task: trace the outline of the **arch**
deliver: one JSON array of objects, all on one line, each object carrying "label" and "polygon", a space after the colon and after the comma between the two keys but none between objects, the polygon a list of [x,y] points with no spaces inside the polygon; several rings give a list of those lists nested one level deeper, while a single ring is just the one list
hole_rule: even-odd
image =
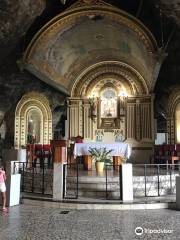
[{"label": "arch", "polygon": [[15,113],[15,137],[14,142],[15,148],[21,148],[19,147],[24,146],[27,144],[28,124],[28,115],[30,111],[34,109],[38,111],[41,117],[41,134],[39,143],[44,144],[45,144],[49,143],[52,138],[52,115],[48,100],[45,96],[37,92],[33,91],[23,96],[17,105]]},{"label": "arch", "polygon": [[71,97],[84,96],[89,96],[91,91],[92,92],[95,87],[99,88],[107,83],[112,84],[116,86],[116,89],[121,88],[122,85],[127,91],[129,95],[139,95],[148,94],[148,87],[146,82],[144,78],[132,67],[125,63],[114,61],[104,61],[99,63],[95,64],[88,68],[79,75],[75,81],[71,81],[75,83],[71,86]]},{"label": "arch", "polygon": [[[104,3],[98,4],[85,4],[81,5],[79,0],[79,5],[75,5],[59,14],[40,29],[38,33],[34,37],[30,43],[23,57],[24,67],[37,77],[67,94],[70,95],[71,91],[72,80],[87,68],[94,64],[106,60],[111,61],[120,61],[128,64],[138,71],[145,80],[150,90],[156,79],[155,72],[157,61],[158,47],[156,41],[151,33],[138,19],[119,9],[113,6],[108,5]],[[110,26],[108,32],[106,26]],[[82,36],[79,42],[79,36]]]},{"label": "arch", "polygon": [[180,101],[180,88],[178,87],[173,87],[175,88],[171,89],[172,92],[169,97],[167,107],[167,128],[168,138],[168,142],[173,144],[176,143],[177,143],[177,129],[176,116],[176,112],[178,105],[179,107]]},{"label": "arch", "polygon": [[169,117],[173,117],[174,115],[177,104],[180,103],[180,88],[175,88],[171,90],[172,92],[169,97],[167,111],[167,116]]}]

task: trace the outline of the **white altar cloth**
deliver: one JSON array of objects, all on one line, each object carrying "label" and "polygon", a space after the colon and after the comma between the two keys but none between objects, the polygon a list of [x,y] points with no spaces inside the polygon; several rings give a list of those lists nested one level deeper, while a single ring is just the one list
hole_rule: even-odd
[{"label": "white altar cloth", "polygon": [[90,143],[75,143],[74,150],[74,155],[77,156],[90,155],[89,151],[87,151],[91,148],[95,148],[99,149],[102,148],[106,148],[108,150],[113,150],[110,154],[110,156],[120,156],[124,157],[129,158],[131,154],[131,149],[129,145],[130,144],[124,143],[110,143],[96,142],[92,142]]}]

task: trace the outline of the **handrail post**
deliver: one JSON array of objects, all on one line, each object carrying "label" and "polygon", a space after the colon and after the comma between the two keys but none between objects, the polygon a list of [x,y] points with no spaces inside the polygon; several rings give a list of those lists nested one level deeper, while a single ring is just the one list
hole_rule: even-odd
[{"label": "handrail post", "polygon": [[146,170],[146,163],[144,166],[144,173],[145,187],[145,197],[147,197],[147,190],[146,186],[147,182],[146,177],[147,171],[146,173],[147,168]]},{"label": "handrail post", "polygon": [[22,179],[22,190],[24,193],[24,179],[25,181],[24,176],[25,178],[24,173],[25,166],[24,165],[27,163],[23,163],[23,168]]},{"label": "handrail post", "polygon": [[45,181],[44,176],[45,178],[44,169],[44,158],[42,163],[43,165],[43,173],[42,178],[43,176],[42,183],[42,194],[44,194],[44,183],[45,183],[44,179]]},{"label": "handrail post", "polygon": [[66,173],[65,174],[66,170],[67,164],[63,164],[63,200],[65,197],[65,187],[66,181],[65,183],[66,177],[65,179]]},{"label": "handrail post", "polygon": [[105,167],[106,181],[106,201],[108,198],[108,191],[107,193],[108,189],[107,184],[108,184],[107,173],[107,165],[105,163]]},{"label": "handrail post", "polygon": [[78,194],[79,188],[78,184],[79,180],[79,173],[78,164],[78,160],[77,163],[77,190],[76,188],[77,192],[76,197],[78,200]]},{"label": "handrail post", "polygon": [[119,188],[120,192],[120,199],[122,202],[123,198],[123,189],[122,176],[122,163],[119,167],[119,186],[120,190]]},{"label": "handrail post", "polygon": [[13,174],[15,174],[16,163],[14,161],[13,166]]},{"label": "handrail post", "polygon": [[170,167],[170,183],[171,195],[172,193],[172,164]]},{"label": "handrail post", "polygon": [[160,189],[160,185],[159,172],[160,174],[159,167],[159,163],[157,166],[157,172],[158,186],[158,196],[160,196],[160,190],[159,187]]},{"label": "handrail post", "polygon": [[32,194],[34,191],[34,166],[32,166],[32,171],[33,169],[32,174]]}]

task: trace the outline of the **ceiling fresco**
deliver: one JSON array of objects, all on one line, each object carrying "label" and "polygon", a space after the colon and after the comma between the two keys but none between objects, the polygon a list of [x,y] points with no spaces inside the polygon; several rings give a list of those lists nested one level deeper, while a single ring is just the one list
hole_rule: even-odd
[{"label": "ceiling fresco", "polygon": [[87,68],[102,61],[110,61],[114,60],[126,63],[140,73],[147,83],[150,90],[154,76],[154,72],[157,62],[157,45],[151,33],[136,19],[122,11],[120,11],[114,7],[104,6],[97,7],[89,4],[87,8],[83,7],[78,9],[73,8],[55,18],[42,29],[40,31],[31,42],[24,57],[25,68],[43,80],[67,93],[71,93],[72,82],[76,82],[76,76],[78,76]]}]

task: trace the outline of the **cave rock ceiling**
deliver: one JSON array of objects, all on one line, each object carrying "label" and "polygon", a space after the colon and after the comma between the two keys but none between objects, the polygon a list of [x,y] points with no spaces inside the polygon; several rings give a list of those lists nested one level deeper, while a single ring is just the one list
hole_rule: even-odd
[{"label": "cave rock ceiling", "polygon": [[[0,59],[1,59],[9,54],[9,52],[15,48],[18,42],[26,33],[26,32],[31,26],[36,19],[42,15],[44,16],[48,15],[43,15],[43,11],[48,13],[48,7],[51,11],[54,5],[58,9],[59,13],[63,8],[60,0],[52,0],[54,1],[49,0],[45,1],[46,0],[12,0],[14,1],[8,0],[1,0],[0,3]],[[152,0],[155,7],[161,8],[168,18],[172,18],[177,25],[180,26],[180,0]],[[131,8],[135,1],[127,0],[127,8],[125,9]],[[110,1],[106,0],[107,3],[115,3],[116,5],[121,4],[122,1]],[[67,5],[75,2],[76,1],[67,0],[63,2]],[[141,11],[144,11],[143,6]],[[140,1],[137,1],[138,3],[142,0],[138,0]],[[149,0],[143,2],[148,2]],[[59,8],[57,7],[59,3]]]},{"label": "cave rock ceiling", "polygon": [[37,16],[41,15],[46,5],[46,1],[44,0],[10,0],[1,0],[0,3],[0,59],[2,59],[8,55],[14,48],[18,43],[21,38],[26,34],[26,32],[29,28]]}]

